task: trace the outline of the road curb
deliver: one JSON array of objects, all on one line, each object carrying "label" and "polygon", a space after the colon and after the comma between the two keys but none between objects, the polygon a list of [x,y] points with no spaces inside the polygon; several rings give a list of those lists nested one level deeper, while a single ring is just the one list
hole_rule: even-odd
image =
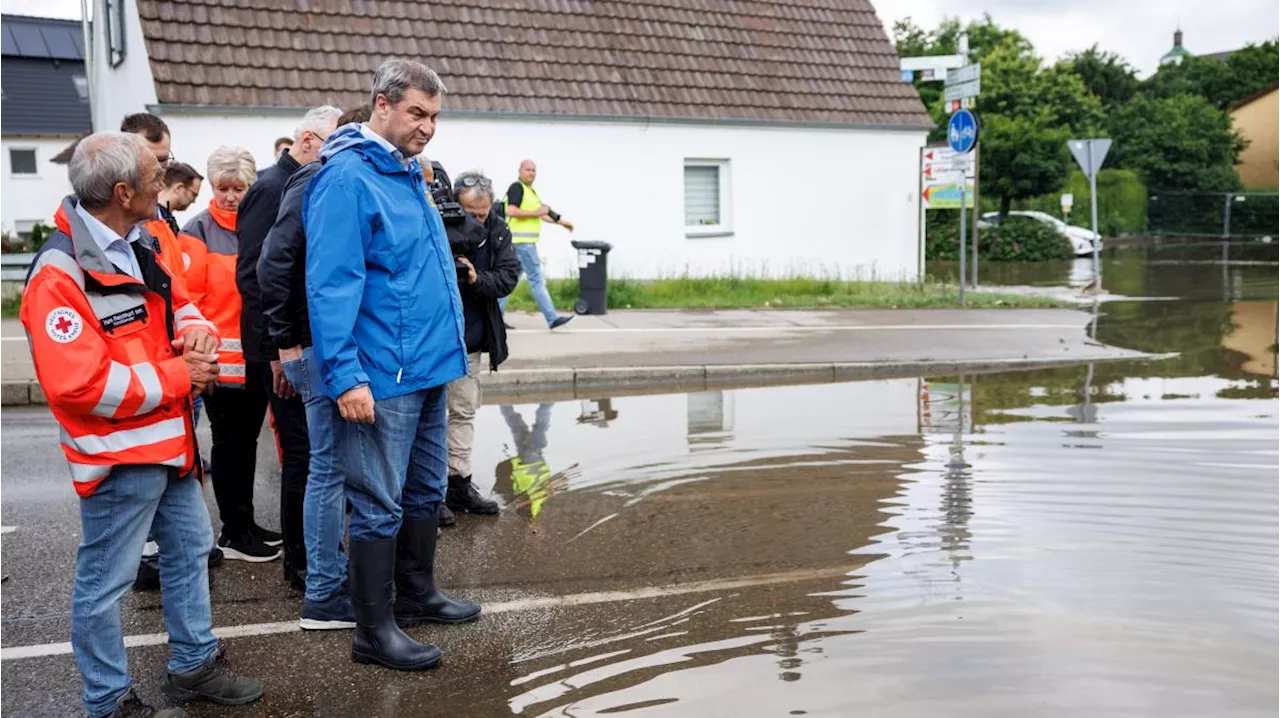
[{"label": "road curb", "polygon": [[[481,383],[486,393],[501,395],[518,395],[540,393],[571,395],[580,390],[593,394],[608,389],[612,395],[679,390],[683,391],[783,383],[818,383],[952,373],[989,373],[1002,371],[1074,366],[1094,362],[1159,359],[1168,355],[1125,354],[1072,359],[1020,359],[885,361],[818,363],[700,365],[668,366],[556,368],[504,370],[482,376]],[[0,406],[42,405],[47,403],[42,389],[35,380],[0,382]]]}]

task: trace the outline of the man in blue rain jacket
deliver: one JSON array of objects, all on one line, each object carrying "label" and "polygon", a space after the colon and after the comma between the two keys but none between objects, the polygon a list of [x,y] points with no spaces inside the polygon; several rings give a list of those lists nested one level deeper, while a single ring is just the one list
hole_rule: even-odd
[{"label": "man in blue rain jacket", "polygon": [[429,621],[454,624],[479,618],[479,604],[449,599],[437,590],[434,578],[438,508],[445,494],[447,457],[446,384],[468,372],[463,315],[453,260],[440,215],[429,199],[416,157],[431,139],[445,90],[437,75],[421,63],[390,59],[377,70],[373,82],[370,122],[347,125],[334,132],[321,151],[322,166],[306,190],[303,214],[306,242],[305,282],[314,351],[324,392],[337,403],[343,421],[335,437],[352,511],[350,526],[350,586],[357,622],[352,659],[406,671],[431,668],[441,660],[439,648],[410,639],[399,627]]}]

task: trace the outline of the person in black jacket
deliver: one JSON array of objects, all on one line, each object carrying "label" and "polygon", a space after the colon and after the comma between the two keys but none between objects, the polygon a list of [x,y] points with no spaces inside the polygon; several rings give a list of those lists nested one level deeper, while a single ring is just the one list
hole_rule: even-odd
[{"label": "person in black jacket", "polygon": [[[310,326],[305,287],[306,242],[302,214],[306,188],[323,164],[315,160],[293,172],[285,184],[278,212],[263,243],[256,270],[268,343],[277,350],[281,368],[290,387],[297,392],[305,408],[310,454],[309,473],[303,505],[303,521],[308,571],[300,624],[303,629],[316,630],[354,627],[355,618],[350,596],[344,589],[348,567],[342,545],[345,529],[344,473],[339,465],[337,442],[344,424],[336,403],[325,396],[311,344]],[[336,120],[338,126],[369,121],[370,109],[367,105],[347,111]]]},{"label": "person in black jacket", "polygon": [[277,351],[268,336],[257,269],[264,241],[276,220],[287,180],[303,166],[315,160],[327,136],[334,131],[341,109],[322,105],[307,112],[298,127],[293,145],[279,155],[277,162],[263,170],[247,192],[238,208],[236,231],[238,242],[236,282],[241,298],[241,337],[246,366],[246,382],[259,382],[269,398],[280,454],[282,473],[281,500],[281,536],[272,536],[283,541],[285,579],[303,591],[308,556],[304,539],[303,514],[310,450],[304,406],[283,374]]},{"label": "person in black jacket", "polygon": [[441,525],[454,524],[453,512],[496,514],[499,510],[498,502],[482,497],[472,481],[471,453],[474,436],[474,416],[481,402],[479,375],[482,352],[488,355],[490,370],[495,371],[507,357],[506,333],[498,300],[510,294],[518,283],[520,268],[507,223],[491,211],[494,197],[491,181],[480,172],[471,171],[460,174],[454,183],[454,194],[462,208],[483,226],[483,242],[457,261],[468,273],[459,277],[459,289],[463,303],[466,347],[468,354],[468,374],[448,385],[448,462],[449,474],[445,502],[441,509]]}]

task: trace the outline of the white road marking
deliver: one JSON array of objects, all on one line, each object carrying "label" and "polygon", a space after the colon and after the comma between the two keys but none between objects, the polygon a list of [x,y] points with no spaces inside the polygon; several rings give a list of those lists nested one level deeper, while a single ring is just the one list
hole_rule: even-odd
[{"label": "white road marking", "polygon": [[6,534],[11,532],[16,531],[17,527],[15,526],[0,526],[0,534]]},{"label": "white road marking", "polygon": [[[557,596],[527,598],[484,605],[484,613],[489,615],[551,608],[579,606],[667,597],[714,591],[725,591],[845,576],[859,567],[855,565],[820,569],[808,569],[730,579],[719,579],[629,590],[594,592]],[[252,624],[215,628],[213,632],[218,638],[236,638],[301,632],[297,619],[283,622]],[[0,648],[0,661],[7,661],[72,654],[70,641],[36,645]],[[161,645],[168,642],[166,632],[126,636],[124,642],[127,648]]]},{"label": "white road marking", "polygon": [[[1068,324],[953,324],[931,325],[919,324],[897,325],[786,325],[727,327],[708,326],[698,327],[657,327],[556,329],[553,334],[602,334],[627,333],[650,334],[673,333],[701,333],[800,332],[883,331],[913,331],[917,330],[934,331],[957,330],[1033,330],[1082,329],[1085,323]],[[527,330],[517,329],[514,333],[544,333],[548,330]]]}]

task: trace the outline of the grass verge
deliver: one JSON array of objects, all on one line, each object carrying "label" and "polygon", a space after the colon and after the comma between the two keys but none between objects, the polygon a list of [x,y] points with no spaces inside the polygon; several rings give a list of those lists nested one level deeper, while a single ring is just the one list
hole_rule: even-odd
[{"label": "grass verge", "polygon": [[[934,283],[858,282],[802,278],[768,279],[728,277],[682,278],[647,280],[610,278],[608,288],[609,309],[721,309],[744,308],[839,308],[862,307],[897,308],[956,308],[960,306],[958,286]],[[968,308],[1048,308],[1073,306],[1068,303],[1044,297],[978,292],[968,292],[966,296]],[[548,289],[557,308],[570,311],[579,296],[577,279],[558,279],[548,281]],[[507,308],[527,311],[536,309],[527,282],[522,281],[510,298]]]}]

